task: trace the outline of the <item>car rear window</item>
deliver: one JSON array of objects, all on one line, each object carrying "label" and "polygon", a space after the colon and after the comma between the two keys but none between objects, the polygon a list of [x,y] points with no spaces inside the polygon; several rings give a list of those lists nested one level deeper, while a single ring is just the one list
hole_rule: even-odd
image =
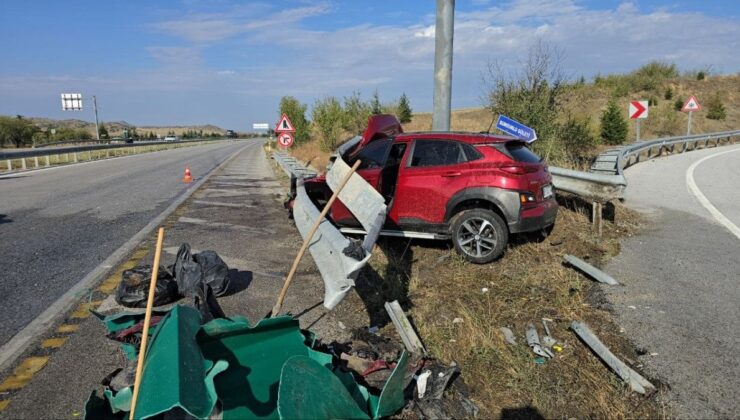
[{"label": "car rear window", "polygon": [[515,160],[519,162],[533,163],[537,163],[541,161],[540,157],[529,149],[524,143],[520,142],[508,142],[505,146],[506,150],[511,157]]}]

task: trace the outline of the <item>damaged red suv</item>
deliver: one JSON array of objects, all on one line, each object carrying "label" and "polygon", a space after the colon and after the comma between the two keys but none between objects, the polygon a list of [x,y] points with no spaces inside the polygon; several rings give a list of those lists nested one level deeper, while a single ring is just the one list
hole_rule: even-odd
[{"label": "damaged red suv", "polygon": [[[557,207],[552,185],[552,179],[543,160],[530,150],[524,142],[512,137],[487,134],[454,132],[427,132],[403,133],[399,121],[393,115],[377,115],[370,118],[367,130],[363,134],[350,140],[337,151],[350,166],[361,159],[357,173],[380,192],[388,206],[387,220],[380,235],[445,240],[451,239],[457,252],[473,263],[489,263],[502,255],[511,234],[530,232],[549,232],[555,222]],[[345,233],[365,233],[347,208],[338,199],[331,208],[330,217]],[[314,201],[322,205],[331,194],[324,177],[320,176],[304,182],[307,192]]]}]

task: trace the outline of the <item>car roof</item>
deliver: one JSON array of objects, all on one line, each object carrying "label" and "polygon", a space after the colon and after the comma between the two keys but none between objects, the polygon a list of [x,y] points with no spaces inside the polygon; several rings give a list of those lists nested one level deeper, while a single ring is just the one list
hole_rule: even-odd
[{"label": "car roof", "polygon": [[500,143],[512,141],[522,141],[514,136],[498,135],[487,133],[461,132],[437,131],[424,131],[422,132],[410,132],[399,134],[394,137],[398,140],[413,139],[426,139],[449,140],[454,140],[472,144],[491,143]]}]

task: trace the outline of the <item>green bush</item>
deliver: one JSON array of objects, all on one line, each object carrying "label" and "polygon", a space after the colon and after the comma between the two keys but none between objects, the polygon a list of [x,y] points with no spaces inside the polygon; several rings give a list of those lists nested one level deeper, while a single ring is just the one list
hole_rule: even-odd
[{"label": "green bush", "polygon": [[657,106],[658,105],[658,101],[657,97],[653,96],[651,96],[648,100],[648,105],[651,107]]},{"label": "green bush", "polygon": [[591,153],[594,147],[598,144],[598,140],[592,133],[590,125],[590,120],[584,120],[580,121],[570,116],[569,116],[564,124],[562,124],[559,137],[563,146],[568,159],[574,162],[581,163],[591,159]]},{"label": "green bush", "polygon": [[341,105],[338,99],[334,97],[326,97],[316,101],[312,109],[312,116],[313,122],[320,136],[320,148],[325,151],[331,151],[335,149],[341,133],[344,117],[344,113]]},{"label": "green bush", "polygon": [[382,113],[382,107],[377,89],[376,89],[371,100],[370,105],[372,114],[377,115]]},{"label": "green bush", "polygon": [[673,106],[675,111],[681,111],[685,102],[685,99],[681,97],[680,97],[674,102]]},{"label": "green bush", "polygon": [[697,73],[696,80],[700,81],[705,79],[706,77],[706,73],[704,71],[700,71]]},{"label": "green bush", "polygon": [[665,91],[664,95],[664,99],[667,100],[671,100],[673,97],[673,89],[670,87],[668,87]]},{"label": "green bush", "polygon": [[367,125],[368,119],[371,114],[371,109],[369,104],[362,101],[360,91],[354,91],[351,96],[344,98],[344,106],[343,110],[344,114],[343,123],[343,128],[353,134],[361,134],[365,129]]},{"label": "green bush", "polygon": [[628,132],[628,125],[622,114],[622,111],[615,101],[611,100],[601,117],[601,136],[605,144],[621,144],[626,141]]},{"label": "green bush", "polygon": [[707,103],[707,112],[706,116],[708,119],[719,120],[723,120],[727,117],[726,110],[723,103],[719,93],[716,93]]},{"label": "green bush", "polygon": [[281,98],[279,109],[279,116],[286,114],[291,121],[295,129],[294,138],[297,144],[304,143],[310,139],[310,126],[308,121],[305,116],[307,105],[301,103],[295,98],[291,96],[285,96]]}]

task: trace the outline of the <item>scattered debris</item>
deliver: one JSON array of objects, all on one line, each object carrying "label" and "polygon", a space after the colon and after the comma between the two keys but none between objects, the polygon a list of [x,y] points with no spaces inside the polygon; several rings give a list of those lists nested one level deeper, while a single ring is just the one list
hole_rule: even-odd
[{"label": "scattered debris", "polygon": [[547,348],[542,346],[539,340],[538,334],[536,329],[531,322],[527,327],[525,333],[526,339],[528,344],[536,355],[544,357],[549,359],[554,356],[551,351]]},{"label": "scattered debris", "polygon": [[372,326],[368,328],[368,332],[372,334],[377,334],[379,330],[379,327],[375,326]]},{"label": "scattered debris", "polygon": [[415,377],[417,384],[417,394],[419,399],[424,398],[426,391],[428,378],[430,377],[432,373],[430,370],[426,370],[419,375]]},{"label": "scattered debris", "polygon": [[542,323],[544,328],[545,334],[542,338],[542,344],[548,348],[552,348],[558,341],[554,338],[552,336],[549,329],[547,322],[553,322],[551,319],[547,318],[542,318]]},{"label": "scattered debris", "polygon": [[343,330],[347,328],[346,327],[341,321],[338,321],[338,327]]},{"label": "scattered debris", "polygon": [[651,390],[656,388],[648,381],[615,356],[583,322],[573,321],[571,324],[571,328],[583,341],[587,345],[624,381],[629,384],[632,390],[641,394],[646,394]]},{"label": "scattered debris", "polygon": [[583,272],[595,280],[599,282],[611,285],[619,285],[619,283],[613,278],[607,274],[597,268],[574,256],[569,254],[565,254],[564,258],[567,263],[572,266]]},{"label": "scattered debris", "polygon": [[182,243],[177,253],[175,263],[172,267],[172,271],[177,282],[179,292],[183,295],[189,295],[202,283],[210,286],[215,296],[221,296],[228,291],[230,281],[228,275],[228,267],[215,251],[206,250],[195,254],[191,254],[191,246],[187,243]]},{"label": "scattered debris", "polygon": [[460,324],[464,322],[463,318],[457,317],[452,320],[453,325],[454,324]]},{"label": "scattered debris", "polygon": [[421,342],[413,327],[400,306],[397,300],[390,302],[386,302],[384,306],[399,334],[407,350],[413,353],[426,355],[427,351]]},{"label": "scattered debris", "polygon": [[482,293],[486,293],[490,290],[488,288],[484,287],[481,289]]},{"label": "scattered debris", "polygon": [[[146,307],[149,287],[152,275],[152,269],[151,265],[145,265],[123,271],[122,275],[122,279],[117,288],[114,297],[116,302],[123,306],[133,308],[142,308]],[[175,302],[180,298],[177,285],[172,274],[160,266],[158,272],[154,297],[154,306],[160,306]]]},{"label": "scattered debris", "polygon": [[500,327],[500,330],[502,333],[506,342],[512,345],[516,345],[516,339],[514,334],[511,329],[510,329],[506,327]]},{"label": "scattered debris", "polygon": [[[246,318],[238,316],[228,319],[217,319],[201,325],[202,318],[197,310],[191,307],[176,305],[155,327],[147,354],[136,411],[137,418],[147,418],[156,415],[203,418],[242,418],[265,417],[296,418],[378,418],[395,414],[404,404],[404,389],[410,380],[405,378],[410,356],[404,351],[378,394],[357,383],[351,374],[338,368],[332,355],[318,350],[308,343],[314,342],[309,333],[299,329],[298,321],[289,316],[264,319],[252,328]],[[131,410],[131,387],[113,389],[108,387],[101,397],[93,392],[85,407],[85,418],[103,418],[118,417]],[[124,314],[106,320],[106,325],[119,329],[132,327],[137,319]]]}]

